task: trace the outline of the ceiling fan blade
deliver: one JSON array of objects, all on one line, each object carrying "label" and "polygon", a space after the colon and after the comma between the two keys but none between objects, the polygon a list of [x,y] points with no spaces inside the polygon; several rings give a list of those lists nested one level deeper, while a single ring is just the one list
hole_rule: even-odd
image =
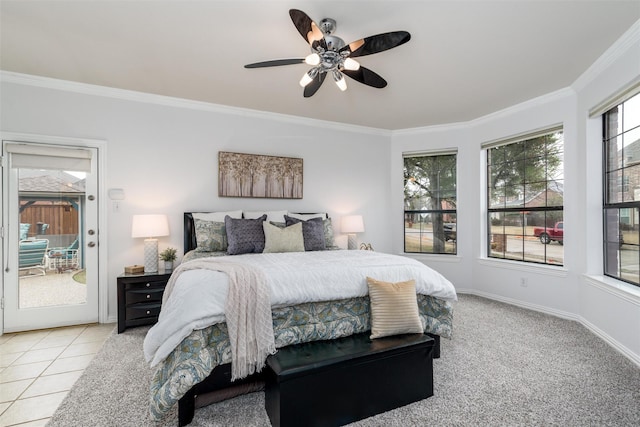
[{"label": "ceiling fan blade", "polygon": [[387,82],[381,76],[374,72],[364,67],[360,66],[359,70],[342,70],[342,73],[350,77],[359,82],[372,87],[377,88],[383,88],[387,86]]},{"label": "ceiling fan blade", "polygon": [[305,13],[296,9],[290,9],[289,14],[295,26],[304,39],[315,49],[320,46],[326,49],[326,43],[324,39],[324,35],[314,21]]},{"label": "ceiling fan blade", "polygon": [[304,58],[296,58],[294,59],[288,59],[272,60],[254,63],[248,64],[243,67],[247,68],[257,68],[266,67],[279,66],[297,64],[306,62]]},{"label": "ceiling fan blade", "polygon": [[353,42],[342,48],[339,52],[350,51],[349,57],[358,57],[378,53],[401,45],[409,41],[411,37],[409,32],[403,31],[395,31],[367,37]]},{"label": "ceiling fan blade", "polygon": [[316,75],[316,76],[304,89],[304,97],[310,97],[314,95],[320,87],[322,84],[326,76],[326,72],[321,72]]}]

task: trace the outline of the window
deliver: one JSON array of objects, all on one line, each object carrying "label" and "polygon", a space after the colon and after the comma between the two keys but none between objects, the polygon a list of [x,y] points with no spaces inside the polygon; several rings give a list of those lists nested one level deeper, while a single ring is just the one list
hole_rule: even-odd
[{"label": "window", "polygon": [[404,251],[410,253],[457,254],[457,248],[456,205],[457,201],[456,184],[456,152],[443,153],[434,154],[404,155]]},{"label": "window", "polygon": [[636,94],[603,114],[604,178],[604,271],[606,275],[640,286],[640,158],[640,94]]},{"label": "window", "polygon": [[563,133],[561,128],[554,128],[506,141],[488,144],[482,147],[487,149],[487,167],[488,245],[487,252],[489,257],[563,266],[564,253],[563,248]]}]

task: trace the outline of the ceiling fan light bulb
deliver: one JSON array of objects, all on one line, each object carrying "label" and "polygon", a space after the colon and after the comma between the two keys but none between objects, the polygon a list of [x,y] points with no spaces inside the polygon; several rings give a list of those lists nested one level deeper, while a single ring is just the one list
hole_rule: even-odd
[{"label": "ceiling fan light bulb", "polygon": [[344,68],[348,70],[355,71],[359,70],[360,66],[360,64],[356,61],[350,58],[346,58],[344,62]]},{"label": "ceiling fan light bulb", "polygon": [[305,73],[301,79],[299,83],[301,87],[305,87],[313,80],[309,75],[308,73]]},{"label": "ceiling fan light bulb", "polygon": [[305,63],[309,65],[315,66],[319,64],[320,62],[320,56],[316,53],[312,53],[305,58]]},{"label": "ceiling fan light bulb", "polygon": [[336,70],[334,70],[332,74],[335,82],[341,91],[345,91],[347,88],[346,82],[342,73]]},{"label": "ceiling fan light bulb", "polygon": [[300,86],[305,87],[318,75],[319,71],[318,67],[315,67],[310,70],[306,73],[305,74],[299,82]]}]

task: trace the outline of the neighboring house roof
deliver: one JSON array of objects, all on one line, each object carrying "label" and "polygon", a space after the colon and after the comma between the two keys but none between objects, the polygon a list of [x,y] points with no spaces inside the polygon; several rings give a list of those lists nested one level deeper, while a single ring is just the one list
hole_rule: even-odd
[{"label": "neighboring house roof", "polygon": [[519,198],[514,200],[506,201],[505,203],[505,207],[511,207],[532,206],[532,202],[538,198],[546,193],[552,192],[558,194],[563,195],[564,191],[564,187],[562,182],[558,181],[548,181],[547,185],[547,189],[536,193],[525,198]]},{"label": "neighboring house roof", "polygon": [[19,192],[40,193],[85,193],[85,179],[79,180],[71,175],[65,174],[61,174],[61,176],[44,175],[23,177],[19,181]]}]

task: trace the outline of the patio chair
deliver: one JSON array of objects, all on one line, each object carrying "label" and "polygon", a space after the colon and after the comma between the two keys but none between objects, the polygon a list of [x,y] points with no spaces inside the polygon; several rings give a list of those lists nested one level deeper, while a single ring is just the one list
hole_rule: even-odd
[{"label": "patio chair", "polygon": [[29,223],[20,223],[20,226],[19,231],[20,235],[19,239],[22,240],[26,240],[28,237],[28,233],[31,226],[31,224]]},{"label": "patio chair", "polygon": [[[48,239],[36,239],[34,240],[23,240],[19,242],[19,270],[26,270],[33,275],[46,275],[46,257],[49,241]],[[32,273],[32,270],[40,271],[37,273]]]},{"label": "patio chair", "polygon": [[48,263],[50,269],[56,269],[59,271],[66,269],[76,269],[79,265],[78,258],[79,246],[79,241],[77,237],[67,248],[50,248],[47,253]]}]

